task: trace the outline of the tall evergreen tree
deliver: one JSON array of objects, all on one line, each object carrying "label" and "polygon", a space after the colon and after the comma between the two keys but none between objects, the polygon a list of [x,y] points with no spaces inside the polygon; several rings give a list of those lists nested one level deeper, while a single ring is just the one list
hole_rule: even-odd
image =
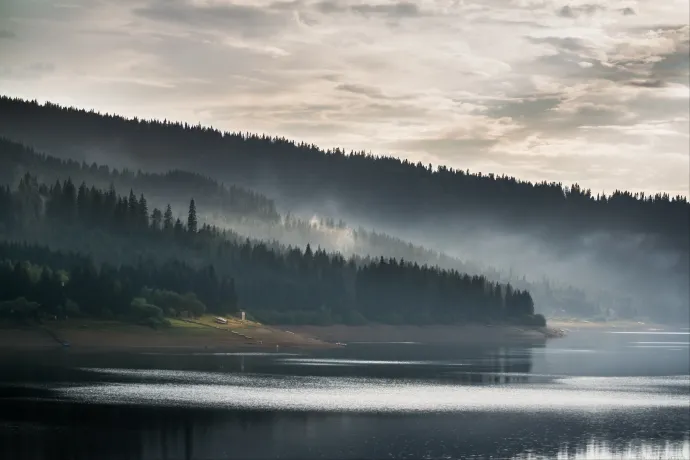
[{"label": "tall evergreen tree", "polygon": [[83,223],[87,222],[89,210],[89,205],[88,200],[86,183],[82,182],[78,189],[76,201],[77,209],[77,215],[80,221]]},{"label": "tall evergreen tree", "polygon": [[162,225],[163,217],[162,213],[159,208],[154,208],[151,215],[151,228],[155,231],[159,231],[162,229]]},{"label": "tall evergreen tree", "polygon": [[148,229],[149,225],[148,205],[146,199],[142,193],[138,203],[138,209],[137,228],[144,230]]},{"label": "tall evergreen tree", "polygon": [[168,204],[166,208],[165,212],[163,216],[163,229],[167,231],[172,231],[173,229],[174,223],[172,210],[170,204]]},{"label": "tall evergreen tree", "polygon": [[191,233],[197,233],[197,228],[198,224],[196,208],[194,199],[191,199],[189,207],[187,225],[187,231]]},{"label": "tall evergreen tree", "polygon": [[127,224],[130,229],[136,228],[139,217],[139,209],[138,211],[139,204],[137,199],[132,189],[130,189],[129,197],[127,203]]}]

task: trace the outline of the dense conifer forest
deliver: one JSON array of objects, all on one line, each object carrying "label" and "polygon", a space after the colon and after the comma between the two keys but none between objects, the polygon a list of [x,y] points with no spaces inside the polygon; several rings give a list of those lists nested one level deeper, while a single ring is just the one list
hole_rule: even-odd
[{"label": "dense conifer forest", "polygon": [[[671,321],[687,318],[690,241],[690,208],[686,197],[618,191],[605,194],[557,183],[531,183],[508,177],[424,165],[395,158],[323,148],[264,135],[224,132],[199,125],[152,120],[126,119],[119,116],[4,97],[0,99],[0,135],[64,159],[77,159],[79,163],[63,162],[64,171],[78,167],[83,175],[69,173],[77,184],[84,180],[103,189],[114,183],[118,193],[134,190],[159,207],[166,201],[179,213],[189,197],[195,196],[203,203],[201,216],[206,223],[234,229],[239,234],[269,241],[274,239],[303,247],[305,242],[345,253],[382,255],[474,274],[529,290],[546,311],[574,316],[640,317]],[[480,252],[458,258],[446,256],[457,242],[465,249],[484,239],[487,231],[529,237],[540,245],[525,256],[521,242],[495,251],[493,262],[485,263]],[[345,218],[354,224],[385,229],[385,233],[347,227],[335,222],[318,223],[319,232],[303,214],[332,214],[334,208],[336,219]],[[359,248],[333,247],[322,237],[327,231],[358,242]],[[66,177],[41,173],[53,159],[45,156],[36,161],[36,173],[49,183]],[[438,244],[429,251],[418,244],[402,249],[410,235],[421,235]],[[385,234],[398,227],[411,229],[403,237]],[[92,164],[92,158],[106,158],[111,168]],[[261,222],[261,226],[242,226],[237,219]],[[178,181],[180,193],[175,195],[166,190]],[[17,170],[5,175],[5,181],[18,180]],[[558,276],[546,261],[559,261]],[[302,218],[292,219],[286,212],[300,210]],[[529,280],[521,275],[533,267]]]},{"label": "dense conifer forest", "polygon": [[241,187],[223,185],[210,178],[197,174],[173,169],[163,174],[155,174],[124,169],[120,170],[105,165],[65,160],[39,153],[18,143],[0,137],[0,184],[15,184],[26,171],[32,171],[42,182],[49,183],[70,178],[76,183],[86,182],[101,188],[113,187],[119,191],[135,190],[146,195],[152,201],[182,206],[192,195],[202,197],[206,207],[231,219],[239,219],[258,220],[271,223],[279,220],[275,202],[259,194]]},{"label": "dense conifer forest", "polygon": [[56,155],[88,158],[90,148],[112,156],[114,161],[131,161],[148,170],[177,168],[260,189],[269,188],[275,190],[283,202],[294,207],[314,201],[316,197],[335,200],[351,213],[357,212],[404,223],[412,219],[444,219],[447,223],[456,219],[483,218],[508,225],[515,230],[535,227],[548,229],[542,236],[561,239],[586,230],[603,231],[623,230],[658,235],[664,242],[688,250],[688,198],[661,193],[652,195],[617,190],[605,195],[582,189],[577,185],[568,186],[558,183],[530,183],[511,177],[469,172],[440,166],[436,168],[391,157],[370,155],[363,152],[345,152],[340,149],[322,150],[316,146],[263,135],[224,132],[199,125],[151,120],[132,119],[45,103],[2,97],[0,103],[0,134]]},{"label": "dense conifer forest", "polygon": [[158,264],[151,262],[117,266],[106,264],[97,267],[90,258],[75,253],[52,251],[44,247],[12,243],[0,243],[0,319],[30,320],[39,321],[47,316],[60,319],[72,317],[93,317],[105,319],[116,319],[158,327],[166,324],[166,317],[174,317],[185,312],[196,317],[206,312],[226,314],[235,312],[237,307],[233,279],[220,279],[216,276],[212,266],[197,270],[184,263],[174,260]]},{"label": "dense conifer forest", "polygon": [[[82,311],[102,316],[138,317],[141,310],[153,311],[145,293],[155,289],[197,299],[213,312],[233,312],[240,306],[266,322],[318,324],[376,322],[425,324],[476,321],[507,321],[525,324],[543,324],[543,317],[535,316],[533,300],[528,292],[490,282],[485,278],[389,258],[349,258],[320,249],[287,247],[277,244],[239,242],[236,235],[199,221],[195,200],[190,200],[186,219],[174,218],[172,209],[150,209],[145,195],[119,196],[113,188],[103,190],[83,183],[78,186],[69,179],[49,185],[40,183],[27,172],[14,191],[8,187],[0,188],[0,225],[7,241],[22,241],[27,244],[7,244],[0,248],[0,257],[8,259],[4,276],[22,276],[36,279],[47,278],[46,285],[57,286],[58,276],[66,278],[67,293],[76,292],[74,296],[51,300],[47,308],[66,307],[67,298]],[[43,291],[26,282],[3,293],[7,300],[19,296],[33,302]],[[104,302],[96,291],[111,292],[122,288],[121,296],[112,296],[112,302]],[[47,246],[68,253],[64,257],[35,245]],[[74,253],[90,254],[89,262],[80,261]]]},{"label": "dense conifer forest", "polygon": [[[600,307],[582,291],[567,284],[545,279],[527,281],[524,276],[503,272],[474,260],[463,260],[375,231],[362,228],[351,228],[341,219],[323,218],[302,219],[289,213],[283,216],[278,213],[273,200],[249,190],[233,186],[228,187],[219,184],[210,178],[182,171],[157,174],[138,171],[120,170],[103,165],[60,159],[37,152],[20,144],[0,138],[0,184],[16,184],[27,171],[31,171],[41,182],[50,183],[69,177],[77,183],[86,182],[102,188],[113,186],[118,193],[125,193],[133,189],[135,194],[144,193],[149,199],[149,203],[162,208],[170,201],[177,210],[186,207],[190,195],[201,205],[200,219],[212,221],[219,226],[232,229],[239,234],[237,240],[250,235],[252,240],[278,241],[282,243],[304,247],[309,244],[346,255],[373,256],[384,254],[391,257],[467,273],[480,274],[495,282],[510,283],[521,289],[530,291],[536,303],[545,311],[591,318],[601,314]],[[600,292],[607,292],[605,285]]]}]

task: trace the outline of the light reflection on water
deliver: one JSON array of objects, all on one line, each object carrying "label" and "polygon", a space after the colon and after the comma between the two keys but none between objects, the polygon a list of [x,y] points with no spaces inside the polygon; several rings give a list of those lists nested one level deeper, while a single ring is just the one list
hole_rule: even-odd
[{"label": "light reflection on water", "polygon": [[[100,402],[205,407],[225,407],[238,409],[340,412],[443,412],[466,411],[574,411],[682,408],[688,405],[687,391],[690,386],[690,380],[685,377],[658,377],[636,378],[596,377],[558,378],[552,384],[499,386],[471,386],[433,383],[429,381],[411,381],[368,378],[316,377],[285,377],[151,370],[91,369],[96,372],[155,380],[147,383],[122,383],[71,387],[58,390],[65,396],[90,402]],[[664,388],[681,389],[685,392],[662,392]]]},{"label": "light reflection on water", "polygon": [[606,333],[611,334],[625,334],[646,335],[690,335],[690,331],[659,331],[655,330],[653,331],[606,331]]},{"label": "light reflection on water", "polygon": [[682,441],[642,441],[622,443],[617,445],[609,441],[593,438],[588,441],[585,446],[570,446],[565,442],[557,453],[547,455],[537,454],[530,452],[514,456],[512,460],[678,460],[690,458],[690,440],[686,439]]},{"label": "light reflection on water", "polygon": [[362,365],[366,366],[377,365],[384,365],[389,366],[396,365],[429,366],[437,365],[444,366],[460,366],[467,365],[467,363],[462,363],[442,361],[411,361],[389,360],[376,360],[354,359],[336,359],[293,358],[289,359],[283,359],[279,361],[287,364],[310,365]]}]

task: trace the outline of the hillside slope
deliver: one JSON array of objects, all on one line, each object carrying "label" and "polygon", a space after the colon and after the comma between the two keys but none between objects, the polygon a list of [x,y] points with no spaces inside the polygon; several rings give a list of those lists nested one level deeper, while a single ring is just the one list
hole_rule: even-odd
[{"label": "hillside slope", "polygon": [[244,186],[276,197],[278,208],[301,216],[334,215],[348,220],[352,225],[373,228],[451,255],[478,260],[507,272],[511,268],[535,280],[549,275],[550,279],[595,291],[602,283],[612,287],[615,295],[629,297],[628,309],[639,312],[653,308],[669,319],[687,319],[688,300],[690,209],[686,197],[648,196],[621,191],[602,197],[575,186],[565,188],[560,184],[523,182],[513,178],[430,167],[393,158],[322,149],[268,136],[225,133],[206,127],[157,121],[129,120],[119,117],[2,97],[0,101],[0,134],[65,158],[89,161],[103,157],[113,165],[164,172],[172,168],[186,170]]}]

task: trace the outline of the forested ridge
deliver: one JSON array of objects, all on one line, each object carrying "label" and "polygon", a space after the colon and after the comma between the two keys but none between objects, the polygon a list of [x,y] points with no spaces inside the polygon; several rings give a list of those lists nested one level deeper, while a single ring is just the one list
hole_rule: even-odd
[{"label": "forested ridge", "polygon": [[[145,195],[120,196],[113,189],[103,190],[83,183],[78,186],[69,179],[49,185],[40,183],[27,172],[15,190],[0,188],[0,227],[7,240],[26,241],[30,246],[4,245],[0,251],[14,251],[13,255],[0,253],[0,257],[11,257],[15,268],[17,262],[39,263],[54,260],[47,268],[53,271],[66,267],[59,266],[60,255],[52,254],[38,261],[29,258],[38,251],[33,245],[43,245],[64,251],[88,253],[95,262],[120,268],[96,270],[94,262],[70,270],[72,277],[89,276],[93,282],[106,272],[107,283],[122,284],[116,273],[129,273],[136,279],[126,297],[146,287],[194,294],[213,311],[234,310],[238,304],[266,322],[327,324],[333,322],[358,323],[368,320],[391,323],[438,323],[480,321],[508,321],[526,324],[543,324],[543,318],[535,317],[533,300],[528,292],[491,282],[485,278],[389,258],[344,258],[341,254],[312,249],[309,245],[304,249],[273,244],[241,242],[232,233],[198,221],[196,203],[191,199],[186,221],[173,217],[173,209],[149,209]],[[94,299],[83,299],[94,314],[113,313],[112,308]],[[199,276],[164,275],[170,265],[198,271]],[[121,304],[117,311],[144,308],[145,297]],[[26,248],[27,255],[21,256],[21,248]]]},{"label": "forested ridge", "polygon": [[[408,161],[339,150],[322,150],[315,146],[263,135],[223,132],[198,125],[162,121],[134,119],[18,99],[0,98],[0,135],[60,157],[77,159],[106,158],[109,164],[131,165],[163,176],[171,170],[191,172],[196,179],[209,178],[271,195],[279,220],[257,228],[231,223],[238,232],[264,239],[293,237],[292,244],[321,242],[324,232],[312,232],[304,219],[289,229],[287,215],[281,218],[278,210],[296,210],[300,215],[327,214],[426,245],[436,251],[427,252],[418,245],[405,249],[388,235],[354,228],[346,230],[352,251],[412,258],[445,268],[486,275],[493,281],[509,282],[530,291],[548,313],[587,317],[635,317],[666,321],[687,320],[690,267],[690,207],[685,196],[647,195],[620,190],[605,195],[555,183],[531,183],[512,178],[412,163]],[[225,212],[213,214],[209,207],[208,222],[225,226]],[[273,214],[271,205],[261,207],[257,222]],[[168,199],[179,209],[187,197],[175,196]],[[344,235],[337,226],[323,225],[320,229]],[[164,199],[153,191],[145,193],[153,203]],[[462,258],[442,258],[436,250]],[[515,239],[505,245],[505,236]]]},{"label": "forested ridge", "polygon": [[106,188],[112,186],[119,191],[132,189],[145,194],[153,201],[180,205],[187,202],[192,195],[202,197],[206,207],[229,218],[255,219],[267,222],[275,222],[280,218],[274,201],[250,190],[232,185],[226,186],[210,178],[194,173],[178,170],[172,170],[159,174],[113,168],[93,162],[89,164],[68,159],[62,159],[39,153],[23,145],[0,137],[0,184],[15,184],[27,171],[31,171],[41,182],[50,183],[70,177],[75,183],[87,182],[97,187]]},{"label": "forested ridge", "polygon": [[16,184],[27,171],[31,171],[41,182],[50,183],[70,177],[75,183],[87,182],[101,188],[113,187],[118,193],[133,190],[136,194],[143,193],[152,202],[163,208],[170,201],[178,210],[187,205],[188,197],[193,195],[197,203],[201,204],[200,218],[234,230],[239,234],[234,239],[240,239],[241,235],[250,236],[252,240],[278,241],[284,244],[320,246],[327,250],[340,252],[344,255],[374,256],[382,255],[461,272],[482,275],[495,282],[512,283],[521,289],[529,291],[542,310],[586,317],[595,317],[601,314],[601,308],[581,290],[547,278],[528,281],[518,274],[502,273],[477,261],[460,260],[380,232],[360,228],[350,228],[342,219],[322,218],[302,219],[289,214],[282,216],[278,213],[273,200],[255,192],[235,186],[223,186],[210,178],[182,171],[174,171],[160,174],[116,169],[105,165],[65,160],[36,152],[32,149],[12,141],[0,138],[0,184]]},{"label": "forested ridge", "polygon": [[394,222],[403,223],[413,219],[443,220],[446,225],[460,225],[469,218],[483,218],[506,225],[516,230],[539,227],[543,238],[563,239],[589,231],[624,231],[657,235],[662,242],[687,251],[689,210],[687,198],[660,193],[652,195],[617,190],[605,195],[558,183],[532,183],[511,177],[469,172],[440,166],[436,168],[391,157],[370,155],[363,152],[346,153],[340,149],[323,150],[315,146],[264,135],[224,132],[199,125],[151,120],[132,119],[45,103],[2,97],[0,101],[0,134],[56,154],[88,157],[89,149],[99,148],[123,160],[128,159],[147,169],[176,168],[209,175],[261,190],[271,188],[288,207],[329,199],[335,200],[350,213],[374,216]]}]

